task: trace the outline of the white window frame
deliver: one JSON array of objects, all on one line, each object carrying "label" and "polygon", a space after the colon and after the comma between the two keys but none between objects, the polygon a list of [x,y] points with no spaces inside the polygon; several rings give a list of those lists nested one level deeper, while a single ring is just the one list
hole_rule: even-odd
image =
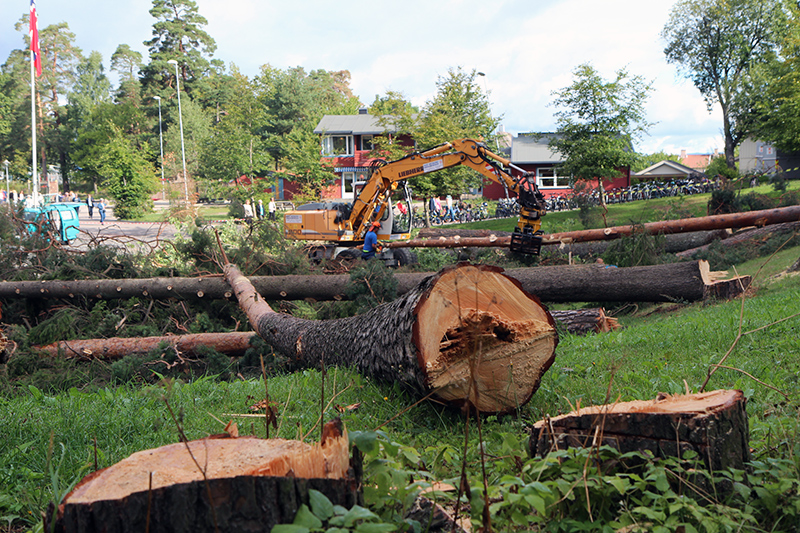
[{"label": "white window frame", "polygon": [[355,172],[347,171],[341,173],[341,199],[354,199],[356,190],[358,190],[367,180],[369,176],[368,170],[364,169]]},{"label": "white window frame", "polygon": [[[570,187],[571,178],[570,176],[558,175],[556,167],[541,167],[536,169],[537,183],[538,187],[542,189],[547,189],[566,188]],[[544,180],[551,181],[553,183],[549,185],[544,184]],[[552,175],[546,175],[552,173]]]},{"label": "white window frame", "polygon": [[374,139],[375,135],[371,134],[362,134],[360,137],[360,145],[359,149],[362,151],[369,151],[373,149],[374,143]]},{"label": "white window frame", "polygon": [[[327,135],[322,138],[322,155],[327,157],[342,156],[354,156],[353,147],[354,140],[352,135]],[[343,148],[341,145],[343,139]],[[335,142],[340,139],[339,143]]]}]

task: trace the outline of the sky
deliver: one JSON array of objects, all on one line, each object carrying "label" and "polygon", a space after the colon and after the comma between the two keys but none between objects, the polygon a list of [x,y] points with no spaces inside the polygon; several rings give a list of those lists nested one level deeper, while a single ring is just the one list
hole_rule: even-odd
[{"label": "sky", "polygon": [[[384,0],[333,2],[329,0],[196,0],[200,14],[209,21],[205,29],[218,44],[213,57],[253,78],[265,63],[279,69],[301,66],[307,70],[350,71],[352,90],[366,106],[390,90],[399,92],[414,105],[422,106],[436,95],[436,82],[454,67],[485,73],[475,79],[489,95],[492,112],[510,134],[555,131],[553,92],[571,85],[574,68],[588,62],[608,81],[623,67],[631,74],[642,76],[653,88],[646,106],[647,120],[655,124],[636,147],[640,153],[708,153],[725,148],[721,135],[722,117],[717,105],[710,113],[698,90],[666,61],[663,51],[666,44],[660,35],[675,0],[404,0],[391,2]],[[147,47],[142,43],[152,37],[151,0],[37,0],[39,28],[66,21],[84,53],[99,51],[108,70],[111,55],[119,44],[127,44],[147,58]],[[24,47],[22,34],[13,27],[31,6],[27,0],[1,0],[0,5],[0,61],[5,61],[12,49]]]}]

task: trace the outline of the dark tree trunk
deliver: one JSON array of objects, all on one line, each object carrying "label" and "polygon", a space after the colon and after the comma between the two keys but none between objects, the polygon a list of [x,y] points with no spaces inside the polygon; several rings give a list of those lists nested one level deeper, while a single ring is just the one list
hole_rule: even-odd
[{"label": "dark tree trunk", "polygon": [[550,312],[556,322],[562,324],[567,331],[574,334],[583,335],[594,332],[598,333],[611,331],[619,328],[620,326],[615,318],[607,316],[603,308],[596,308],[592,309],[564,310],[557,311],[552,309]]},{"label": "dark tree trunk", "polygon": [[[45,530],[61,533],[142,532],[184,533],[269,531],[278,523],[291,523],[300,506],[309,503],[309,491],[313,489],[324,493],[332,503],[349,508],[363,502],[360,493],[360,459],[356,456],[350,465],[347,435],[340,433],[341,423],[332,422],[326,425],[322,445],[311,445],[295,441],[248,438],[211,438],[138,452],[114,465],[85,477],[64,499],[56,509],[51,506],[45,518]],[[187,445],[191,448],[194,460],[187,449]]]},{"label": "dark tree trunk", "polygon": [[[605,268],[593,265],[557,266],[511,269],[504,273],[519,281],[522,289],[548,302],[619,301],[672,301],[677,300],[696,301],[704,299],[706,292],[708,266],[705,261],[690,262],[641,267]],[[0,283],[0,298],[87,298],[108,299],[138,297],[149,297],[154,299],[175,298],[229,299],[233,297],[233,291],[221,276],[200,278],[151,278],[126,280],[30,281]],[[298,275],[251,278],[252,284],[262,297],[268,300],[299,300],[308,298],[320,301],[346,299],[345,292],[351,276],[343,275]],[[394,275],[398,283],[398,294],[406,294],[432,273],[399,273]]]},{"label": "dark tree trunk", "polygon": [[708,468],[715,471],[730,468],[742,469],[749,460],[749,433],[744,396],[740,390],[720,390],[711,392],[678,396],[659,395],[656,400],[627,402],[584,408],[568,414],[539,421],[534,425],[529,445],[531,456],[545,456],[550,450],[599,445],[609,445],[624,453],[632,451],[651,451],[655,457],[681,457],[685,451],[694,450]]},{"label": "dark tree trunk", "polygon": [[252,326],[267,343],[302,367],[318,367],[322,365],[350,365],[363,374],[387,383],[397,382],[423,396],[430,394],[443,402],[460,405],[468,401],[481,412],[508,412],[526,403],[539,386],[542,374],[553,364],[558,339],[552,318],[536,297],[521,290],[518,284],[495,267],[461,264],[425,278],[420,284],[396,300],[355,317],[325,321],[305,320],[273,312],[234,265],[225,265],[226,276]]},{"label": "dark tree trunk", "polygon": [[[791,222],[771,225],[757,228],[745,229],[734,234],[721,243],[723,248],[729,248],[748,244],[758,246],[762,241],[775,235],[787,235],[787,239],[792,232],[800,231],[800,221]],[[710,243],[699,245],[693,248],[685,250],[676,254],[682,258],[690,258],[698,252],[708,250]]]}]

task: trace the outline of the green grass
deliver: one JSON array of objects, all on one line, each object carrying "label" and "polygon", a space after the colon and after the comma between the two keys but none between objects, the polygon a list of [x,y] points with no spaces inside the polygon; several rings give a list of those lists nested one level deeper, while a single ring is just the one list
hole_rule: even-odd
[{"label": "green grass", "polygon": [[[162,398],[167,397],[190,439],[220,432],[233,413],[249,413],[247,407],[265,396],[261,380],[221,382],[206,378],[189,383],[142,387],[132,384],[94,390],[47,393],[31,387],[15,389],[0,399],[0,432],[3,436],[0,463],[0,515],[22,517],[18,520],[33,525],[51,497],[93,469],[96,446],[98,468],[108,466],[136,451],[178,441],[178,434]],[[485,418],[483,433],[501,441],[516,442],[509,453],[525,457],[526,426],[542,417],[570,411],[574,406],[653,398],[658,392],[678,393],[699,388],[710,366],[720,361],[736,340],[742,307],[740,301],[681,306],[666,313],[653,308],[619,318],[624,328],[610,333],[586,336],[562,335],[553,367],[544,375],[541,386],[530,402],[512,416]],[[770,283],[745,302],[742,324],[743,331],[762,329],[741,338],[725,364],[752,375],[722,368],[713,377],[708,388],[739,388],[747,395],[754,457],[789,456],[796,453],[798,430],[796,390],[800,384],[800,317],[775,322],[800,313],[800,276]],[[463,445],[463,420],[460,414],[430,401],[413,407],[414,399],[394,386],[378,385],[346,369],[329,369],[325,383],[326,419],[341,415],[350,431],[372,431],[380,425],[390,438],[421,454],[426,450],[438,457],[444,449],[457,456]],[[313,429],[320,412],[321,374],[315,370],[272,376],[267,383],[278,410],[280,430],[270,436],[318,439],[318,429]],[[443,480],[458,477],[459,461],[428,457],[425,469]],[[238,419],[242,434],[266,435],[260,419]],[[505,470],[499,468],[489,475],[496,484]],[[60,461],[56,488],[49,480]],[[473,462],[473,484],[480,485]],[[791,395],[789,400],[767,385]],[[474,437],[469,457],[475,461]],[[344,407],[359,404],[354,411]]]}]

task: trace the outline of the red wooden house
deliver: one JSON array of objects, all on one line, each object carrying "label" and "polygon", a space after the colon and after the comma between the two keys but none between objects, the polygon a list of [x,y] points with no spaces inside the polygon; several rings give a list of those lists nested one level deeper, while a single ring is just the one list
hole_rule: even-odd
[{"label": "red wooden house", "polygon": [[373,138],[384,135],[397,135],[396,142],[413,147],[413,142],[408,135],[399,134],[390,127],[386,128],[379,123],[379,117],[368,114],[366,108],[361,108],[358,115],[325,115],[314,129],[314,133],[321,136],[321,157],[328,160],[337,176],[333,187],[329,188],[327,193],[330,198],[354,199],[354,184],[366,181],[369,177],[369,166],[374,159],[368,155],[373,148]]}]

